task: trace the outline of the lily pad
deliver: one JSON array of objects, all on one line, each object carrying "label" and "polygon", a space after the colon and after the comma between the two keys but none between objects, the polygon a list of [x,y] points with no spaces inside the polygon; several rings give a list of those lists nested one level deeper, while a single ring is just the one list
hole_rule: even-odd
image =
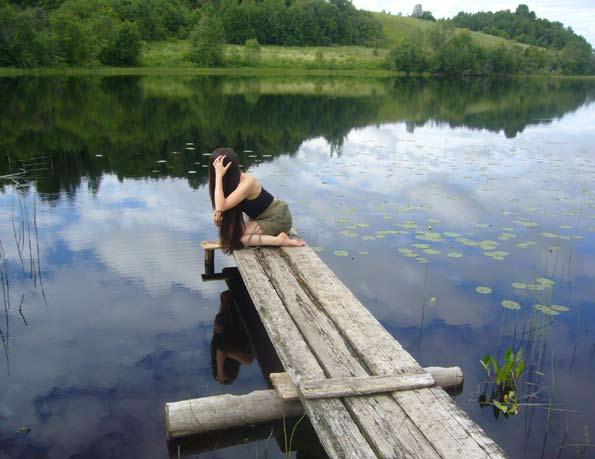
[{"label": "lily pad", "polygon": [[558,312],[567,312],[571,309],[567,307],[560,305],[551,305],[550,308],[555,311]]},{"label": "lily pad", "polygon": [[539,277],[535,279],[537,283],[548,287],[553,287],[551,286],[555,285],[555,281],[543,277]]},{"label": "lily pad", "polygon": [[559,315],[559,312],[554,310],[551,308],[547,306],[540,304],[536,304],[532,306],[534,309],[539,311],[547,315],[554,316]]},{"label": "lily pad", "polygon": [[426,258],[422,257],[418,257],[414,259],[417,259],[415,260],[422,264],[427,264],[428,262],[428,260]]},{"label": "lily pad", "polygon": [[340,232],[341,235],[352,238],[358,236],[358,234],[352,231],[349,230],[345,230]]},{"label": "lily pad", "polygon": [[463,256],[463,254],[459,252],[455,251],[447,253],[449,254],[446,255],[451,258],[459,258]]},{"label": "lily pad", "polygon": [[428,248],[430,249],[424,249],[423,252],[430,255],[437,255],[441,253],[439,250]]},{"label": "lily pad", "polygon": [[404,254],[412,253],[413,251],[411,249],[404,247],[403,248],[399,248],[398,251]]},{"label": "lily pad", "polygon": [[529,286],[525,283],[521,282],[515,282],[511,284],[513,285],[512,286],[517,289],[525,289]]},{"label": "lily pad", "polygon": [[451,237],[453,238],[460,237],[460,234],[455,232],[443,232],[444,236]]},{"label": "lily pad", "polygon": [[503,307],[513,310],[520,310],[521,308],[520,304],[514,301],[510,300],[503,300],[501,303]]},{"label": "lily pad", "polygon": [[490,288],[483,286],[479,286],[474,290],[478,293],[483,294],[488,294],[492,293],[492,290]]},{"label": "lily pad", "polygon": [[350,254],[346,251],[342,250],[337,250],[333,253],[337,256],[347,256]]}]

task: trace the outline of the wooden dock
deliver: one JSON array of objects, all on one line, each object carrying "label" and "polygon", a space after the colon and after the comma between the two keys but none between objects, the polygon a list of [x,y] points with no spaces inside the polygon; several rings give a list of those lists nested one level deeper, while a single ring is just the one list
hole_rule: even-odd
[{"label": "wooden dock", "polygon": [[[259,400],[257,404],[275,403],[282,414],[287,408],[294,415],[301,408],[294,404],[299,400],[329,457],[342,458],[392,457],[431,458],[452,458],[505,457],[503,451],[462,411],[445,391],[383,327],[308,246],[299,248],[260,248],[235,251],[234,256],[244,283],[286,373],[271,376],[277,391],[274,402]],[[193,407],[203,409],[199,399],[166,404],[166,422],[169,436],[179,436],[192,430],[189,426],[195,418]],[[218,278],[212,266],[214,245],[203,245],[206,252],[205,260],[206,278]]]}]

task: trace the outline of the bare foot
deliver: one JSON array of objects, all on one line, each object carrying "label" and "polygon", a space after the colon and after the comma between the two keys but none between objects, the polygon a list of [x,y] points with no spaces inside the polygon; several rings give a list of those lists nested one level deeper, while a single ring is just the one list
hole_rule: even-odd
[{"label": "bare foot", "polygon": [[300,239],[293,239],[288,236],[285,232],[281,232],[277,237],[279,239],[280,243],[281,246],[300,247],[305,245],[304,241]]}]

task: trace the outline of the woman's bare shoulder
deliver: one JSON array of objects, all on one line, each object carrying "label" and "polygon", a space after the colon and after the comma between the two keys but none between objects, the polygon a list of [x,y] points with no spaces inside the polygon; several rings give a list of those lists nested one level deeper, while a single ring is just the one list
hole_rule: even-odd
[{"label": "woman's bare shoulder", "polygon": [[260,181],[253,175],[245,173],[243,173],[241,177],[242,182],[243,181],[247,181],[245,182],[252,187],[253,186],[260,186]]}]

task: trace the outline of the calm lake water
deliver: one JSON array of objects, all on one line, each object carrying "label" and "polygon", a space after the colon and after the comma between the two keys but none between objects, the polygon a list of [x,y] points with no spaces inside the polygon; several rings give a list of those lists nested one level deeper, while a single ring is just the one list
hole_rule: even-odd
[{"label": "calm lake water", "polygon": [[[226,285],[222,282],[201,283],[203,261],[199,241],[216,238],[206,186],[208,152],[218,146],[232,146],[239,152],[245,169],[261,179],[269,191],[290,203],[295,228],[372,313],[425,366],[462,366],[466,382],[456,401],[511,457],[594,457],[595,425],[595,103],[595,82],[562,80],[440,82],[409,79],[396,80],[170,77],[61,77],[0,79],[0,174],[28,173],[0,179],[0,231],[4,304],[0,308],[0,458],[133,457],[167,457],[163,403],[228,392],[240,394],[268,386],[257,362],[242,366],[234,384],[223,386],[213,379],[211,344]],[[521,413],[506,418],[478,401],[486,386],[480,360],[488,353],[501,357],[508,347],[524,350],[527,370],[518,386]],[[219,450],[214,457],[284,456],[275,436],[268,441],[264,439]],[[233,258],[217,256],[216,267],[233,266]]]}]

